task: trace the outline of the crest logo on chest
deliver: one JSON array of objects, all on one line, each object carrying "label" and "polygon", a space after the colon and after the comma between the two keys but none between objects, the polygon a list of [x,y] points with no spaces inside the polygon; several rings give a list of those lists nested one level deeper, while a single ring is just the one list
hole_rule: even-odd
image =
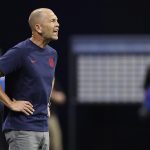
[{"label": "crest logo on chest", "polygon": [[51,57],[49,59],[49,64],[51,68],[54,68],[55,64],[54,59],[55,58]]}]

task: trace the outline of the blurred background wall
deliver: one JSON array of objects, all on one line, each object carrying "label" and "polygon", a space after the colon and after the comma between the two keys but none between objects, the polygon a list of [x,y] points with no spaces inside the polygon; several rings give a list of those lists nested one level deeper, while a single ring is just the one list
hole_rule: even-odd
[{"label": "blurred background wall", "polygon": [[[3,54],[7,49],[19,42],[31,36],[27,21],[30,13],[34,8],[45,7],[51,8],[55,12],[59,19],[60,25],[59,41],[50,44],[58,51],[59,58],[56,73],[56,77],[60,82],[67,96],[67,103],[59,108],[59,116],[63,131],[64,143],[64,150],[115,150],[145,150],[148,145],[149,147],[148,140],[150,134],[148,122],[144,123],[140,120],[137,112],[142,102],[129,103],[131,102],[123,103],[83,103],[85,104],[77,103],[73,98],[75,97],[70,92],[70,79],[71,74],[74,70],[69,70],[70,60],[71,46],[70,44],[72,36],[77,35],[100,35],[105,36],[116,35],[125,35],[129,36],[132,35],[137,36],[149,35],[150,31],[150,24],[149,17],[150,13],[149,4],[146,0],[141,1],[117,0],[44,0],[16,0],[10,1],[6,0],[1,2],[0,7],[0,46],[3,50]],[[76,80],[72,78],[74,85]],[[75,70],[75,65],[71,67]]]}]

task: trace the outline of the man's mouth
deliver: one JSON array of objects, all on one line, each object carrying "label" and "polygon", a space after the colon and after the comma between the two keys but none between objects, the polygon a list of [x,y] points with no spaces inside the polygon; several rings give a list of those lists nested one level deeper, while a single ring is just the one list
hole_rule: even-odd
[{"label": "man's mouth", "polygon": [[59,29],[55,29],[54,32],[54,33],[58,33]]}]

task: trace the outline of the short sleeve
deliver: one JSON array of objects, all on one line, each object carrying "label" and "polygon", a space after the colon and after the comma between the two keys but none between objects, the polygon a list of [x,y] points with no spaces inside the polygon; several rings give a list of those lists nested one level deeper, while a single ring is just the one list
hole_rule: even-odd
[{"label": "short sleeve", "polygon": [[14,47],[12,49],[8,50],[5,54],[0,57],[0,71],[4,73],[4,75],[8,74],[16,70],[21,67],[22,63],[22,56],[21,49]]},{"label": "short sleeve", "polygon": [[55,65],[57,65],[58,57],[57,51],[55,51],[55,55],[54,62],[55,60]]}]

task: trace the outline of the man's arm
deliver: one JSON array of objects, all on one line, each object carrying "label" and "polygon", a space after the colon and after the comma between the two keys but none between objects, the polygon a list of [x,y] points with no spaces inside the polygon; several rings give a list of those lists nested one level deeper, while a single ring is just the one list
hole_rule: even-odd
[{"label": "man's arm", "polygon": [[55,78],[54,78],[52,82],[52,87],[50,93],[48,105],[48,117],[50,117],[50,108],[51,102],[50,101],[53,89],[54,88]]},{"label": "man's arm", "polygon": [[52,86],[50,94],[50,97],[48,98],[51,98],[54,86],[55,81],[55,77],[52,82]]},{"label": "man's arm", "polygon": [[[21,100],[16,101],[14,98],[13,101],[10,99],[2,89],[1,85],[0,87],[0,101],[6,106],[13,111],[20,112],[22,112],[26,114],[27,115],[33,114],[34,110],[32,105],[31,103],[27,101]],[[4,75],[0,70],[0,77],[4,76]]]}]

